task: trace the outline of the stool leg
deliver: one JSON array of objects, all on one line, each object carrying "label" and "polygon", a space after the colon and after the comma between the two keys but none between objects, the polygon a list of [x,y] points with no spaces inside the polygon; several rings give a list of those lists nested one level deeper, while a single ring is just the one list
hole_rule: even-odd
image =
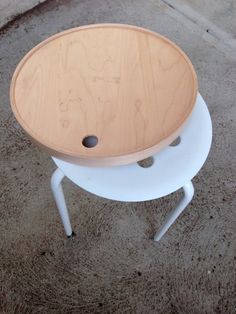
[{"label": "stool leg", "polygon": [[66,235],[70,237],[74,234],[72,230],[69,216],[66,204],[62,187],[61,182],[64,177],[64,175],[62,171],[58,168],[57,168],[52,175],[51,180],[51,187],[56,204],[61,218],[62,223],[64,227]]},{"label": "stool leg", "polygon": [[175,221],[182,212],[191,201],[193,197],[194,193],[194,188],[192,182],[190,181],[183,186],[184,194],[183,198],[181,199],[179,203],[167,216],[163,225],[160,229],[155,235],[154,237],[154,241],[159,241],[162,237],[167,231],[170,227]]}]

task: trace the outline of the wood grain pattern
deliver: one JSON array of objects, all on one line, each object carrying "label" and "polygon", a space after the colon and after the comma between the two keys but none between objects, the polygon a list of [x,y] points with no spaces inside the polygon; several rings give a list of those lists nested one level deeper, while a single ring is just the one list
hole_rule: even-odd
[{"label": "wood grain pattern", "polygon": [[[98,24],[71,29],[51,37],[34,48],[22,59],[13,76],[10,93],[12,109],[18,121],[30,137],[38,144],[55,156],[85,165],[97,166],[118,165],[137,161],[155,153],[166,145],[170,144],[179,134],[184,124],[192,111],[196,98],[197,88],[197,79],[192,64],[186,56],[175,44],[156,33],[137,27],[118,24]],[[99,138],[96,147],[90,148],[83,146],[83,139],[90,134]]]}]

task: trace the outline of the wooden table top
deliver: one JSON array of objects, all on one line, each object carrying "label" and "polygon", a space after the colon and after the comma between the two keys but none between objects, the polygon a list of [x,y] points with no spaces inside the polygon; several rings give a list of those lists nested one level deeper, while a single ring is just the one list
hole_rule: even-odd
[{"label": "wooden table top", "polygon": [[149,156],[168,145],[179,135],[193,108],[196,98],[198,85],[194,69],[190,61],[180,48],[163,36],[145,29],[129,25],[115,24],[97,24],[71,29],[52,36],[35,47],[23,58],[17,67],[12,79],[10,93],[12,109],[18,121],[29,136],[40,146],[54,156],[83,165],[94,166],[108,166],[126,164],[140,160]]}]

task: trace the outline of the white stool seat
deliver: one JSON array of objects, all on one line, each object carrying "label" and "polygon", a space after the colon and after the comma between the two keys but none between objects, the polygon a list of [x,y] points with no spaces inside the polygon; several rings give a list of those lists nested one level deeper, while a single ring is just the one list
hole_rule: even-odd
[{"label": "white stool seat", "polygon": [[152,166],[148,168],[142,168],[137,163],[121,166],[102,168],[86,167],[64,161],[54,157],[52,158],[60,170],[72,181],[77,185],[92,193],[109,199],[121,201],[144,201],[162,197],[171,193],[181,188],[195,176],[204,164],[210,149],[212,137],[212,128],[211,119],[206,104],[199,93],[192,113],[181,135],[181,141],[179,145],[175,146],[169,146],[154,156],[154,162]]},{"label": "white stool seat", "polygon": [[92,193],[109,199],[121,201],[144,201],[162,197],[171,193],[183,187],[184,194],[182,198],[176,206],[171,211],[166,218],[162,226],[153,238],[158,242],[174,222],[190,202],[194,194],[194,189],[191,180],[201,168],[206,159],[210,149],[212,138],[212,128],[211,119],[206,104],[199,93],[192,113],[181,135],[181,142],[176,146],[169,146],[154,156],[154,162],[152,166],[148,168],[142,168],[136,163],[124,166],[100,168],[86,167],[63,161],[57,158],[52,157],[58,167],[53,174],[51,180],[51,185],[53,193],[67,237],[72,237],[73,233],[67,208],[61,183],[65,175],[77,185]]}]

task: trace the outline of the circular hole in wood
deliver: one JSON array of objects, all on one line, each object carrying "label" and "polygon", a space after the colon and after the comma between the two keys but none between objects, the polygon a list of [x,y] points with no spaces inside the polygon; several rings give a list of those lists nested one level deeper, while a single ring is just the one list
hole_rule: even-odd
[{"label": "circular hole in wood", "polygon": [[148,168],[152,166],[154,162],[154,158],[153,157],[150,157],[146,158],[137,162],[140,167],[144,168]]},{"label": "circular hole in wood", "polygon": [[173,147],[179,145],[181,141],[181,137],[179,136],[168,146],[172,146]]},{"label": "circular hole in wood", "polygon": [[98,138],[94,135],[90,135],[85,137],[84,138],[82,142],[83,146],[87,148],[92,148],[96,146],[98,142]]}]

